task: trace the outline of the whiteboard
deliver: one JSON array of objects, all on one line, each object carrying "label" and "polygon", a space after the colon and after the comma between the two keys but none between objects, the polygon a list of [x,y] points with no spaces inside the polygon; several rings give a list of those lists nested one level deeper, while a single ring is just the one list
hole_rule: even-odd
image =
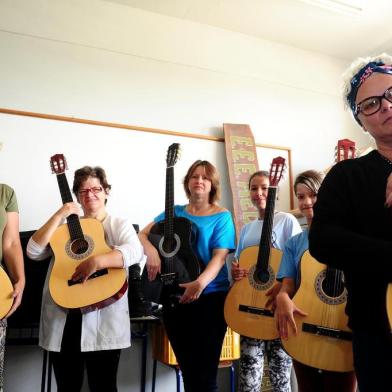
[{"label": "whiteboard", "polygon": [[[197,159],[208,160],[216,166],[220,174],[222,195],[220,204],[232,211],[232,202],[227,169],[227,164],[223,142],[182,136],[175,134],[153,133],[134,130],[127,130],[95,125],[0,113],[0,142],[2,146],[0,153],[0,182],[8,184],[15,189],[19,205],[21,230],[34,230],[41,226],[61,205],[61,199],[55,175],[51,174],[49,160],[52,155],[59,153],[65,154],[69,169],[66,173],[71,189],[75,170],[85,165],[100,166],[105,169],[109,182],[112,186],[107,206],[108,211],[114,215],[127,217],[142,228],[164,209],[165,186],[166,152],[169,145],[176,142],[181,144],[181,156],[175,167],[175,204],[183,204],[187,202],[183,188],[182,181],[190,165]],[[287,150],[256,147],[260,169],[268,170],[273,157],[282,156],[287,159],[288,155]],[[287,177],[280,184],[279,199],[276,205],[279,210],[288,211],[290,207],[290,186]]]}]

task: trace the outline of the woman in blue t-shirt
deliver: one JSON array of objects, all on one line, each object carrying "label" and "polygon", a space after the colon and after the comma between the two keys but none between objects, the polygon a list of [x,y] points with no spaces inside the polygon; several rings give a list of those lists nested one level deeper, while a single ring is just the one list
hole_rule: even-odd
[{"label": "woman in blue t-shirt", "polygon": [[[179,285],[184,289],[177,305],[163,307],[163,319],[165,328],[182,372],[186,391],[204,392],[217,391],[216,377],[222,345],[226,329],[223,311],[225,298],[229,287],[228,273],[225,261],[229,252],[235,249],[235,239],[234,228],[231,213],[217,204],[220,197],[219,175],[216,169],[210,162],[198,160],[191,165],[184,179],[184,190],[189,200],[188,204],[181,206],[175,206],[175,217],[184,217],[197,227],[197,238],[196,243],[197,253],[204,268],[198,278],[193,281]],[[148,236],[155,223],[164,220],[164,212],[158,216],[140,232],[139,236],[147,256],[147,271],[149,280],[154,280],[161,271],[161,260],[157,250],[149,240]]]},{"label": "woman in blue t-shirt", "polygon": [[[307,228],[303,232],[293,237],[286,243],[277,277],[282,283],[281,289],[276,298],[276,304],[275,315],[277,320],[279,332],[282,339],[287,339],[289,327],[296,334],[297,328],[295,321],[294,315],[306,316],[305,312],[297,307],[291,299],[297,291],[299,283],[299,263],[304,252],[309,249],[308,234]],[[356,380],[354,371],[350,372],[340,372],[322,371],[293,360],[294,367],[300,392],[324,391],[345,392],[356,392]],[[309,170],[302,173],[297,176],[294,184],[294,191],[297,197],[299,209],[306,219],[309,228],[313,218],[313,206],[316,201],[319,188],[323,179],[323,174],[312,170]]]}]

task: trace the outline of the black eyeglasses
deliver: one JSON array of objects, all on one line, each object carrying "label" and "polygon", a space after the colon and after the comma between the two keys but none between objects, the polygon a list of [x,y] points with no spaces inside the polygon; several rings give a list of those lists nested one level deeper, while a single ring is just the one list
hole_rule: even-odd
[{"label": "black eyeglasses", "polygon": [[78,192],[78,194],[81,196],[85,196],[89,193],[87,192],[91,192],[95,195],[103,191],[103,188],[101,187],[93,187],[91,188],[80,189]]},{"label": "black eyeglasses", "polygon": [[383,95],[379,96],[375,96],[369,97],[363,100],[356,105],[355,112],[355,116],[356,116],[360,113],[361,113],[365,116],[369,116],[374,114],[380,110],[381,106],[382,99],[386,98],[385,99],[389,102],[392,103],[392,86],[385,91]]}]

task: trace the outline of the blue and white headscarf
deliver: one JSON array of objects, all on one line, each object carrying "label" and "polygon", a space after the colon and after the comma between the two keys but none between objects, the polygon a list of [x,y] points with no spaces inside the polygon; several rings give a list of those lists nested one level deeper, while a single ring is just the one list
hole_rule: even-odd
[{"label": "blue and white headscarf", "polygon": [[382,61],[371,61],[363,66],[352,78],[350,82],[351,87],[350,92],[346,95],[347,102],[353,113],[357,121],[360,122],[355,115],[356,107],[356,102],[355,104],[357,93],[359,88],[365,80],[375,72],[387,74],[392,74],[392,66],[384,64]]}]

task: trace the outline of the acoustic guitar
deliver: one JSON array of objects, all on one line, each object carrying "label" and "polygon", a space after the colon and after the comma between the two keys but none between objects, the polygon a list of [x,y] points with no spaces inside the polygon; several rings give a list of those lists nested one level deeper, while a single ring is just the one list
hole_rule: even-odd
[{"label": "acoustic guitar", "polygon": [[387,313],[390,327],[392,330],[392,286],[391,282],[388,286],[387,291],[386,301]]},{"label": "acoustic guitar", "polygon": [[174,306],[178,304],[178,300],[185,290],[178,285],[195,280],[200,274],[202,268],[195,251],[195,246],[197,239],[197,233],[196,226],[185,217],[174,217],[174,167],[178,159],[180,144],[174,143],[168,147],[166,161],[166,178],[165,201],[165,217],[163,221],[155,223],[150,231],[149,238],[150,241],[158,251],[161,261],[161,272],[158,277],[160,284],[160,302],[165,306]]},{"label": "acoustic guitar", "polygon": [[[310,255],[309,251],[305,251],[300,262],[300,286],[293,298],[293,302],[309,316],[303,316],[295,315],[295,321],[297,325],[297,335],[289,335],[288,339],[282,341],[284,348],[295,360],[309,366],[319,369],[338,372],[353,371],[352,336],[351,330],[347,326],[348,318],[345,312],[347,297],[347,291],[344,285],[344,275],[342,271],[320,263]],[[336,150],[336,162],[355,157],[355,143],[346,139],[339,141]]]},{"label": "acoustic guitar", "polygon": [[276,282],[276,276],[280,263],[282,255],[281,251],[271,247],[274,211],[277,187],[281,179],[285,163],[285,159],[281,157],[273,158],[269,175],[270,184],[268,189],[268,193],[262,231],[259,246],[253,246],[245,248],[240,254],[239,263],[241,267],[248,269],[248,276],[238,281],[235,281],[226,298],[224,309],[224,314],[228,326],[236,332],[244,336],[260,339],[271,340],[279,337],[274,317],[274,312],[270,308],[266,308],[266,303],[269,298],[266,293]]},{"label": "acoustic guitar", "polygon": [[13,286],[7,274],[4,270],[4,269],[0,267],[0,319],[1,319],[8,313],[12,306],[13,302],[13,297],[12,299],[13,291],[14,291]]},{"label": "acoustic guitar", "polygon": [[[73,213],[67,219],[67,223],[59,226],[50,239],[50,245],[54,253],[54,264],[50,276],[49,287],[52,298],[58,305],[67,308],[81,308],[88,307],[92,310],[106,306],[120,298],[127,288],[127,278],[125,269],[119,268],[107,268],[97,271],[89,277],[87,281],[82,284],[82,280],[72,280],[71,278],[77,266],[89,257],[110,252],[111,248],[106,244],[103,227],[101,222],[93,218],[81,219]],[[51,164],[52,172],[56,174],[63,204],[73,201],[72,196],[65,173],[67,166],[65,158],[62,154],[57,154],[51,157]]]}]

